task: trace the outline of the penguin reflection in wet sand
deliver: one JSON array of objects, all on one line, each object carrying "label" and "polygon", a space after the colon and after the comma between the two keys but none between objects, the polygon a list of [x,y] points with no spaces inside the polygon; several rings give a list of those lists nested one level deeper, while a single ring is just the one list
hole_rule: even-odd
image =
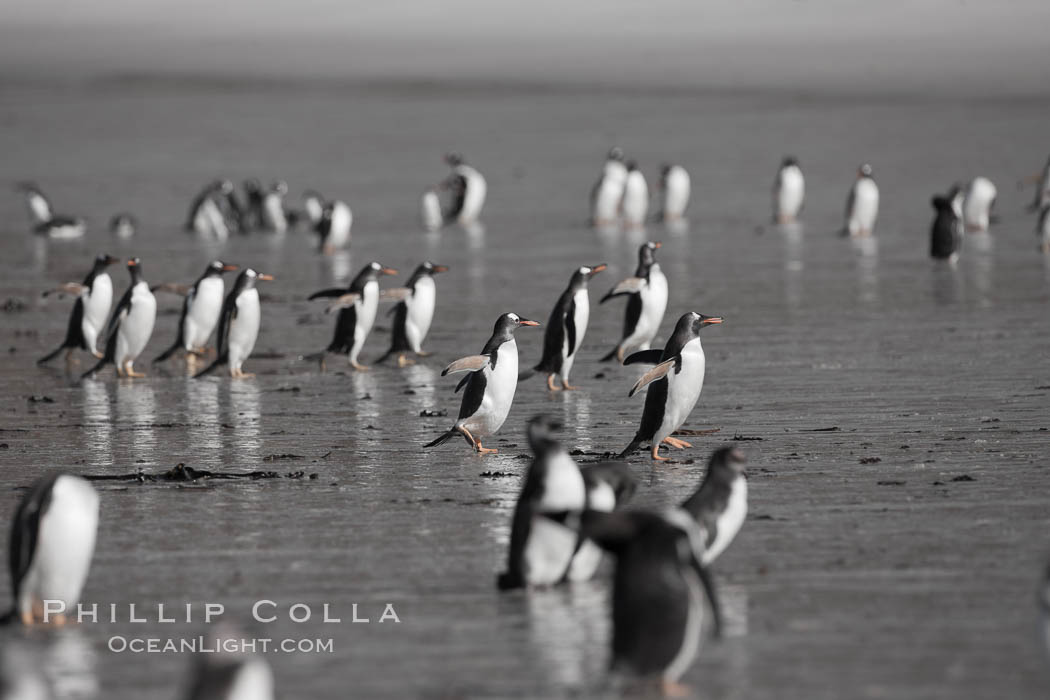
[{"label": "penguin reflection in wet sand", "polygon": [[723,318],[688,312],[680,318],[664,350],[646,350],[635,353],[627,358],[624,364],[645,363],[657,363],[654,367],[644,374],[629,392],[630,397],[649,384],[639,429],[629,446],[619,456],[626,457],[644,442],[651,441],[651,456],[653,460],[665,461],[669,458],[659,456],[659,447],[663,442],[678,449],[692,447],[690,443],[671,437],[672,433],[683,424],[694,407],[702,390],[706,366],[705,356],[700,340],[700,331],[705,326],[723,323]]},{"label": "penguin reflection in wet sand", "polygon": [[456,392],[465,389],[458,418],[454,426],[424,447],[428,448],[443,444],[460,432],[478,453],[497,453],[499,449],[482,447],[481,439],[496,433],[505,421],[512,403],[518,379],[518,352],[513,333],[521,326],[540,326],[538,322],[523,318],[514,313],[505,313],[497,319],[492,334],[480,354],[456,360],[443,370],[442,376],[460,372],[469,372],[456,387]]},{"label": "penguin reflection in wet sand", "polygon": [[[71,283],[60,286],[55,292],[73,294],[77,296],[69,320],[65,339],[58,348],[38,360],[38,364],[46,363],[58,355],[63,349],[67,350],[67,359],[71,358],[73,350],[80,348],[101,359],[102,355],[97,349],[97,339],[103,328],[112,303],[112,282],[106,268],[120,260],[106,254],[99,254],[95,259],[92,269],[81,284]],[[52,292],[45,292],[45,297]]]},{"label": "penguin reflection in wet sand", "polygon": [[[586,508],[593,511],[612,512],[630,500],[637,487],[637,480],[625,462],[601,462],[595,464],[587,465],[580,468],[586,490]],[[592,579],[602,559],[602,550],[598,545],[582,537],[572,561],[567,577],[569,581],[586,581]]]},{"label": "penguin reflection in wet sand", "polygon": [[[10,617],[18,619],[25,625],[44,623],[60,626],[66,622],[68,612],[75,610],[88,574],[94,550],[99,514],[99,498],[92,486],[82,478],[67,474],[54,474],[38,480],[24,496],[14,516],[9,545],[9,564],[14,602]],[[44,601],[62,601],[65,612],[57,612],[53,606],[45,612]]]},{"label": "penguin reflection in wet sand", "polygon": [[217,358],[212,364],[193,378],[198,378],[214,370],[224,364],[228,364],[231,378],[245,378],[255,376],[242,371],[242,364],[250,355],[255,346],[261,323],[261,307],[256,281],[270,281],[274,279],[271,275],[259,273],[248,267],[238,277],[223,304],[217,336]]},{"label": "penguin reflection in wet sand", "polygon": [[140,259],[132,258],[127,263],[131,279],[131,283],[114,310],[107,325],[107,341],[105,353],[98,363],[91,369],[84,373],[84,377],[94,374],[109,362],[115,365],[118,376],[141,377],[146,375],[134,371],[133,364],[148,343],[152,333],[156,317],[156,300],[148,284],[142,277]]},{"label": "penguin reflection in wet sand", "polygon": [[358,358],[365,341],[373,326],[377,315],[380,294],[378,281],[379,275],[397,275],[397,270],[385,267],[377,262],[371,262],[362,269],[346,289],[332,288],[316,292],[309,297],[310,300],[321,298],[335,298],[325,312],[338,311],[335,331],[332,341],[320,355],[322,370],[324,366],[324,354],[329,353],[347,353],[349,364],[356,370],[365,371],[369,368],[358,362]]},{"label": "penguin reflection in wet sand", "polygon": [[957,260],[962,241],[962,222],[955,212],[951,196],[942,196],[938,195],[933,197],[931,203],[937,213],[931,227],[930,256],[936,259],[944,259],[953,263]]},{"label": "penguin reflection in wet sand", "polygon": [[580,469],[552,433],[562,426],[545,415],[530,418],[527,427],[528,438],[534,457],[526,475],[513,517],[507,570],[498,576],[497,585],[502,590],[531,586],[550,586],[564,581],[579,545],[579,535],[575,527],[564,523],[572,513],[578,519],[586,506],[586,489]]},{"label": "penguin reflection in wet sand", "polygon": [[748,487],[745,469],[746,459],[742,451],[732,446],[724,446],[713,453],[708,463],[704,478],[699,488],[682,506],[701,526],[705,535],[705,549],[701,561],[707,567],[727,548],[741,528],[745,521],[748,507]]},{"label": "penguin reflection in wet sand", "polygon": [[701,645],[705,593],[711,605],[715,636],[720,636],[722,627],[720,606],[712,578],[702,561],[704,554],[703,532],[689,514],[677,508],[663,512],[637,511],[606,513],[588,510],[581,517],[580,533],[616,556],[612,598],[612,669],[645,679],[658,679],[665,696],[684,696],[689,691],[677,683],[695,659]]},{"label": "penguin reflection in wet sand", "polygon": [[603,357],[602,362],[615,358],[622,363],[625,356],[636,350],[648,350],[658,331],[668,302],[668,287],[666,278],[654,258],[654,252],[661,247],[661,243],[650,241],[640,246],[638,256],[639,260],[635,275],[620,282],[601,299],[600,304],[619,296],[628,296],[622,339],[615,348]]},{"label": "penguin reflection in wet sand", "polygon": [[153,360],[154,363],[164,361],[180,349],[192,355],[205,353],[207,342],[219,321],[222,310],[225,289],[222,275],[226,272],[237,270],[239,266],[227,264],[215,259],[206,268],[200,278],[190,288],[181,288],[169,285],[161,285],[158,289],[168,289],[185,295],[178,327],[178,336],[171,347]]},{"label": "penguin reflection in wet sand", "polygon": [[865,163],[858,168],[857,178],[849,193],[846,209],[846,224],[840,233],[844,236],[861,237],[867,237],[873,234],[878,214],[879,204],[879,190],[872,176],[872,169],[870,165]]},{"label": "penguin reflection in wet sand", "polygon": [[547,385],[550,391],[559,391],[554,380],[559,376],[564,390],[576,390],[569,382],[569,376],[576,356],[584,338],[589,320],[589,304],[588,281],[607,267],[604,263],[592,266],[583,266],[574,272],[567,289],[561,294],[550,315],[545,331],[543,357],[533,369],[522,372],[518,379],[526,379],[536,372],[547,373]]},{"label": "penguin reflection in wet sand", "polygon": [[803,207],[805,191],[805,184],[803,175],[797,159],[792,156],[787,156],[783,160],[777,174],[773,189],[773,197],[774,219],[775,223],[783,225],[795,222]]},{"label": "penguin reflection in wet sand", "polygon": [[426,337],[432,324],[436,303],[436,286],[432,275],[448,271],[449,267],[426,261],[416,268],[405,287],[382,290],[380,294],[381,298],[396,300],[397,303],[390,312],[394,315],[391,345],[387,352],[377,362],[383,362],[389,357],[396,354],[398,367],[404,367],[414,362],[407,356],[411,353],[419,357],[426,357],[429,353],[422,351],[422,342]]}]

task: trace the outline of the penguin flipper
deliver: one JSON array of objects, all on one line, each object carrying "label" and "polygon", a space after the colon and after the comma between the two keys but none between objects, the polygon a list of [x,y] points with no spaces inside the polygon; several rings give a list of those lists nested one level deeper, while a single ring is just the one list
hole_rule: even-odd
[{"label": "penguin flipper", "polygon": [[665,377],[676,363],[677,358],[674,357],[657,365],[648,371],[638,380],[629,393],[629,397],[633,397],[638,391],[654,381]]},{"label": "penguin flipper", "polygon": [[643,441],[636,436],[632,441],[618,456],[620,459],[624,459],[636,450],[641,445]]},{"label": "penguin flipper", "polygon": [[58,347],[54,350],[43,357],[39,358],[36,362],[39,366],[48,362],[62,352],[67,347],[64,343]]},{"label": "penguin flipper", "polygon": [[660,349],[652,349],[648,350],[644,350],[633,353],[626,358],[623,363],[625,365],[640,363],[649,364],[657,364],[661,363],[663,351]]},{"label": "penguin flipper", "polygon": [[326,307],[325,312],[327,314],[353,306],[357,300],[361,299],[361,295],[357,293],[347,293],[341,295],[333,302]]},{"label": "penguin flipper", "polygon": [[452,373],[465,372],[474,372],[482,369],[492,361],[492,354],[481,354],[462,358],[453,362],[449,365],[441,372],[441,376],[445,376]]},{"label": "penguin flipper", "polygon": [[644,278],[638,277],[629,277],[622,281],[603,296],[599,303],[603,303],[609,299],[619,296],[639,293],[646,282]]},{"label": "penguin flipper", "polygon": [[453,427],[431,442],[424,445],[424,449],[438,446],[443,444],[452,438],[458,433],[457,429]]},{"label": "penguin flipper", "polygon": [[153,359],[151,362],[155,364],[165,361],[175,353],[182,345],[181,332],[180,336],[171,347]]},{"label": "penguin flipper", "polygon": [[348,291],[344,288],[328,288],[314,293],[309,296],[307,300],[312,300],[320,298],[336,298],[341,296]]}]

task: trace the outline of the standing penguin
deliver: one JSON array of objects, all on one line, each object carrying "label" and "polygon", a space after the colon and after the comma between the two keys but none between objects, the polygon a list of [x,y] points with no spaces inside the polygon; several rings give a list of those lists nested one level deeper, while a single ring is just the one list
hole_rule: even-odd
[{"label": "standing penguin", "polygon": [[288,190],[287,184],[282,181],[276,181],[263,196],[262,209],[262,225],[264,229],[278,233],[285,233],[289,227],[288,219],[284,207],[284,198]]},{"label": "standing penguin", "polygon": [[420,201],[420,214],[422,226],[425,231],[436,231],[441,228],[443,221],[440,199],[437,191],[433,188],[428,188],[423,194]]},{"label": "standing penguin", "polygon": [[665,223],[673,223],[682,220],[689,202],[691,191],[691,182],[689,174],[683,166],[672,164],[662,164],[659,188],[662,195],[662,204],[660,218]]},{"label": "standing penguin", "polygon": [[337,250],[349,247],[351,236],[351,230],[353,219],[351,209],[346,203],[339,200],[335,200],[323,206],[320,219],[314,227],[320,238],[320,249],[326,255],[332,255]]},{"label": "standing penguin", "polygon": [[93,368],[84,373],[84,377],[92,375],[109,362],[115,365],[118,376],[142,377],[146,374],[134,372],[133,363],[148,343],[153,330],[156,317],[156,300],[148,284],[141,276],[141,264],[139,258],[131,258],[127,263],[131,279],[131,283],[114,310],[107,325],[107,343],[104,355]]},{"label": "standing penguin", "polygon": [[134,236],[138,227],[138,222],[135,216],[129,213],[122,212],[114,215],[110,220],[108,228],[110,232],[115,236],[122,239],[128,239]]},{"label": "standing penguin", "polygon": [[[26,626],[41,622],[58,625],[65,624],[67,614],[75,609],[86,581],[94,550],[98,522],[99,500],[97,493],[85,479],[67,474],[54,474],[38,480],[24,496],[14,516],[9,545],[9,564],[14,602],[10,616],[16,617]],[[62,613],[55,610],[59,602],[64,606]],[[48,604],[45,617],[45,600]]]},{"label": "standing penguin", "polygon": [[211,640],[209,646],[212,651],[197,653],[195,657],[192,684],[184,696],[185,700],[274,700],[274,679],[271,667],[262,655],[244,652],[241,641],[247,637],[242,630],[223,622]]},{"label": "standing penguin", "polygon": [[540,326],[538,322],[523,318],[514,313],[505,313],[497,319],[492,334],[480,354],[459,359],[444,369],[441,376],[459,372],[470,372],[456,387],[456,392],[466,386],[458,418],[453,427],[433,441],[423,447],[428,448],[443,444],[458,433],[462,434],[475,451],[482,453],[497,453],[499,449],[482,447],[481,439],[496,433],[505,421],[512,403],[518,379],[518,352],[513,333],[521,326]]},{"label": "standing penguin", "polygon": [[644,176],[634,161],[628,161],[627,166],[627,175],[625,183],[622,204],[622,211],[625,224],[627,228],[636,230],[643,228],[649,204],[649,190]]},{"label": "standing penguin", "polygon": [[984,177],[976,177],[968,185],[963,203],[963,221],[966,232],[983,232],[987,231],[993,218],[991,214],[991,210],[997,197],[997,189],[992,181]]},{"label": "standing penguin", "polygon": [[593,266],[583,266],[574,272],[567,288],[560,296],[551,312],[545,331],[543,357],[537,365],[521,374],[520,379],[524,379],[536,372],[547,373],[547,384],[550,391],[559,391],[554,380],[559,376],[564,390],[576,390],[569,382],[569,376],[576,356],[584,338],[589,320],[589,305],[588,282],[597,274],[606,269],[607,265],[603,263]]},{"label": "standing penguin", "polygon": [[445,155],[445,161],[452,169],[452,173],[443,186],[453,192],[452,202],[445,216],[446,221],[464,224],[472,224],[478,220],[485,202],[487,187],[486,181],[479,171],[467,164],[462,155],[455,153]]},{"label": "standing penguin", "polygon": [[707,567],[727,548],[741,528],[745,521],[748,507],[748,487],[745,469],[746,458],[740,450],[732,446],[726,446],[716,450],[709,460],[704,478],[698,490],[681,507],[698,522],[705,534],[705,548],[700,562]]},{"label": "standing penguin", "polygon": [[796,158],[792,156],[785,156],[777,173],[773,188],[773,217],[776,224],[786,224],[795,222],[804,205],[805,185],[803,174]]},{"label": "standing penguin", "polygon": [[580,469],[552,433],[562,426],[546,416],[540,415],[528,420],[527,435],[534,458],[527,472],[515,509],[512,524],[507,569],[497,577],[497,586],[502,590],[531,586],[550,586],[565,580],[579,543],[578,531],[563,523],[570,514],[579,518],[586,506],[586,489]]},{"label": "standing penguin", "polygon": [[80,218],[54,214],[50,201],[44,193],[35,183],[25,182],[19,184],[18,188],[24,195],[29,211],[34,233],[57,239],[73,239],[83,237],[86,231],[85,221]]},{"label": "standing penguin", "polygon": [[609,152],[601,175],[592,190],[591,197],[591,224],[596,227],[608,226],[617,223],[627,177],[627,169],[624,163],[624,151],[618,147],[614,147]]},{"label": "standing penguin", "polygon": [[846,224],[840,233],[855,237],[867,237],[873,234],[879,207],[879,190],[872,176],[872,167],[866,163],[861,165],[858,171],[857,178],[849,193],[846,209]]},{"label": "standing penguin", "polygon": [[228,364],[231,378],[245,378],[255,376],[242,371],[242,364],[250,355],[256,343],[261,322],[261,306],[256,281],[273,281],[272,275],[259,273],[247,267],[238,277],[223,304],[217,336],[217,358],[211,365],[193,377],[198,378],[214,370],[221,365]]},{"label": "standing penguin", "polygon": [[615,358],[622,363],[625,355],[638,350],[648,350],[658,331],[668,302],[668,286],[666,278],[654,258],[654,252],[661,247],[661,243],[651,241],[640,246],[638,256],[639,261],[634,276],[623,280],[606,294],[599,302],[603,303],[612,298],[625,295],[629,296],[625,314],[624,329],[620,342],[601,361],[608,361]]},{"label": "standing penguin", "polygon": [[244,181],[243,185],[246,200],[244,217],[245,223],[244,232],[261,228],[263,224],[263,204],[264,194],[262,186],[258,179],[254,178],[250,178]]},{"label": "standing penguin", "polygon": [[723,323],[723,319],[689,311],[680,318],[671,337],[663,350],[646,350],[635,353],[627,358],[624,364],[645,363],[658,363],[643,375],[629,392],[629,397],[651,383],[647,393],[639,429],[629,446],[619,456],[626,457],[643,442],[652,441],[651,456],[653,460],[666,461],[658,452],[662,442],[678,449],[692,447],[690,443],[674,438],[670,435],[683,424],[695,405],[702,390],[706,366],[705,356],[700,340],[700,331],[704,326]]},{"label": "standing penguin", "polygon": [[[603,512],[611,512],[625,503],[632,497],[637,487],[637,479],[624,462],[602,462],[585,466],[580,468],[586,490],[587,510]],[[586,581],[592,579],[602,559],[602,551],[600,547],[584,537],[579,544],[570,566],[567,578],[571,581]]]},{"label": "standing penguin", "polygon": [[404,288],[389,289],[381,291],[381,297],[394,299],[398,301],[391,311],[395,318],[393,323],[391,345],[388,350],[377,362],[382,362],[392,355],[397,355],[398,367],[404,367],[412,362],[406,357],[410,353],[423,358],[430,353],[424,353],[421,346],[428,333],[432,323],[436,304],[436,285],[432,275],[448,271],[448,267],[427,261],[420,264],[415,270]]},{"label": "standing penguin", "polygon": [[1050,204],[1046,204],[1040,212],[1038,219],[1036,232],[1040,242],[1040,250],[1044,253],[1050,253]]},{"label": "standing penguin", "polygon": [[180,349],[190,353],[203,354],[208,341],[219,320],[223,307],[224,284],[222,275],[226,272],[237,270],[238,266],[215,260],[208,265],[203,273],[193,285],[185,291],[185,297],[178,326],[178,335],[171,347],[153,360],[154,364],[163,361]]},{"label": "standing penguin", "polygon": [[930,256],[936,259],[946,259],[953,262],[957,259],[962,240],[962,227],[961,222],[954,210],[951,197],[938,195],[932,198],[932,205],[936,211],[936,215],[931,227]]},{"label": "standing penguin", "polygon": [[321,298],[335,298],[334,302],[327,307],[327,312],[338,311],[335,333],[331,342],[321,354],[321,363],[323,368],[325,353],[347,353],[349,363],[355,370],[364,371],[369,368],[358,362],[358,357],[365,341],[374,324],[377,313],[380,293],[378,281],[379,275],[396,275],[398,270],[384,267],[377,262],[371,262],[362,269],[346,289],[334,288],[319,291],[310,296],[309,300]]},{"label": "standing penguin", "polygon": [[233,189],[233,184],[228,180],[215,180],[207,185],[195,198],[192,203],[184,226],[184,230],[222,240],[227,240],[231,228],[231,224],[224,213],[224,205],[219,205]]},{"label": "standing penguin", "polygon": [[1024,181],[1036,183],[1037,188],[1035,192],[1033,201],[1028,205],[1028,210],[1035,212],[1040,211],[1050,205],[1050,156],[1040,173],[1027,179]]},{"label": "standing penguin", "polygon": [[81,284],[71,283],[61,286],[58,292],[77,294],[69,320],[65,339],[58,348],[38,360],[38,364],[46,363],[59,354],[63,349],[67,349],[67,358],[71,357],[73,350],[79,348],[89,352],[98,358],[103,357],[97,348],[97,339],[103,328],[112,303],[113,292],[111,279],[105,268],[119,260],[106,254],[99,254],[95,259],[92,269]]},{"label": "standing penguin", "polygon": [[712,578],[701,560],[704,552],[702,531],[688,513],[675,509],[664,512],[634,511],[607,513],[587,510],[581,520],[581,535],[592,540],[616,556],[612,601],[612,669],[641,677],[658,679],[666,696],[683,696],[688,691],[677,683],[693,661],[700,648],[705,592],[712,608],[715,635],[720,636],[722,628],[720,606]]}]

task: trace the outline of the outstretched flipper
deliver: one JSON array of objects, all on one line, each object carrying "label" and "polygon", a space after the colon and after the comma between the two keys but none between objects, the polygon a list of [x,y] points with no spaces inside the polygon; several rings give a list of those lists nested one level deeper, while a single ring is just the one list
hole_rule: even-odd
[{"label": "outstretched flipper", "polygon": [[412,295],[412,290],[407,287],[398,287],[394,288],[389,288],[380,290],[379,298],[381,302],[398,302],[403,301]]},{"label": "outstretched flipper", "polygon": [[441,376],[445,376],[449,374],[461,372],[474,372],[482,369],[491,362],[493,356],[486,354],[463,357],[455,361],[449,365],[442,371]]},{"label": "outstretched flipper", "polygon": [[362,295],[355,293],[349,293],[341,295],[325,309],[325,313],[328,314],[341,309],[352,307],[356,301],[360,299]]},{"label": "outstretched flipper", "polygon": [[185,297],[189,295],[194,287],[188,285],[173,283],[161,283],[150,287],[150,291],[153,292],[162,291]]},{"label": "outstretched flipper", "polygon": [[624,365],[639,364],[658,364],[662,361],[663,350],[659,349],[651,349],[649,350],[644,350],[633,353],[626,358],[623,363]]},{"label": "outstretched flipper", "polygon": [[346,288],[329,288],[314,293],[309,296],[307,300],[312,300],[320,298],[334,298],[339,297],[346,293]]},{"label": "outstretched flipper", "polygon": [[635,294],[640,292],[646,281],[642,278],[638,277],[629,277],[622,281],[601,298],[600,304],[615,297],[630,294]]},{"label": "outstretched flipper", "polygon": [[629,397],[633,397],[638,391],[657,379],[665,377],[677,361],[677,357],[675,357],[660,363],[644,374],[636,383],[629,393]]},{"label": "outstretched flipper", "polygon": [[41,296],[45,298],[52,294],[78,296],[86,290],[88,289],[84,284],[73,282],[69,282],[47,291],[43,292]]}]

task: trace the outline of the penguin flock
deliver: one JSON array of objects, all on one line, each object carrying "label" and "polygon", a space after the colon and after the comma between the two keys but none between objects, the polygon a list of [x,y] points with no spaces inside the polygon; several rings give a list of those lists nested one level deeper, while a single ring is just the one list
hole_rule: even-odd
[{"label": "penguin flock", "polygon": [[[653,464],[669,460],[660,450],[693,447],[676,435],[701,399],[707,367],[700,335],[724,318],[684,309],[663,346],[655,346],[670,298],[668,280],[656,259],[662,243],[648,240],[639,246],[635,274],[611,286],[598,303],[623,298],[626,303],[621,338],[600,360],[644,367],[626,396],[645,392],[636,430],[616,460],[578,465],[558,436],[563,426],[547,415],[532,416],[525,427],[532,459],[524,477],[512,517],[505,569],[495,577],[498,590],[544,589],[595,578],[606,555],[614,559],[610,608],[612,668],[658,682],[665,695],[682,694],[679,682],[699,652],[706,628],[721,637],[723,616],[712,565],[741,532],[748,511],[747,457],[732,444],[714,449],[696,491],[658,509],[626,508],[640,485],[626,460],[645,444]],[[139,258],[125,260],[130,283],[114,307],[110,267],[121,261],[102,252],[81,283],[70,282],[43,293],[74,296],[64,339],[38,363],[83,350],[97,360],[81,377],[93,377],[111,363],[120,377],[145,377],[135,366],[151,340],[157,318],[157,292],[183,297],[171,343],[152,363],[183,359],[195,379],[224,368],[234,380],[253,376],[243,370],[256,345],[264,318],[257,283],[274,280],[271,275],[219,260],[210,261],[193,284],[164,283],[150,286]],[[511,311],[500,315],[479,352],[448,363],[440,376],[454,375],[461,406],[451,427],[420,448],[435,448],[460,435],[477,454],[496,453],[490,442],[507,421],[519,383],[541,374],[550,392],[578,390],[570,381],[591,319],[589,286],[608,265],[594,262],[574,269],[543,324]],[[42,478],[25,494],[15,514],[8,546],[13,603],[6,620],[27,625],[67,623],[61,615],[48,615],[45,600],[75,606],[85,585],[95,546],[101,503],[89,481],[63,472]],[[345,355],[353,370],[368,371],[362,354],[385,301],[393,320],[390,346],[375,360],[404,367],[428,356],[424,348],[438,302],[435,275],[450,272],[447,266],[424,260],[400,287],[381,288],[380,279],[400,272],[373,260],[344,287],[325,288],[304,298],[322,302],[335,323],[330,342],[312,357],[324,370],[329,354]],[[285,208],[288,186],[280,180],[265,190],[257,180],[245,181],[243,201],[230,180],[214,180],[196,196],[185,221],[185,230],[216,240],[258,229],[283,234],[302,224],[318,235],[318,248],[326,253],[349,246],[353,216],[347,203],[306,191],[301,212]],[[662,165],[654,205],[642,170],[617,147],[610,150],[590,199],[592,226],[642,230],[652,210],[668,225],[685,219],[691,192],[690,174],[679,164]],[[995,222],[996,186],[979,176],[933,199],[930,256],[955,261],[968,233],[986,233]],[[487,194],[486,179],[459,154],[447,154],[448,177],[423,193],[419,213],[425,230],[478,224]],[[862,164],[848,193],[841,234],[861,239],[875,235],[880,197],[871,164]],[[243,697],[272,697],[269,667],[254,661],[217,659],[201,663],[195,686],[244,683]],[[772,220],[781,226],[798,223],[805,204],[806,184],[798,158],[784,157],[773,184]],[[49,200],[34,183],[21,184],[35,232],[56,239],[84,236],[84,220],[54,214]],[[1050,161],[1046,162],[1031,209],[1038,212],[1040,247],[1050,254]],[[544,331],[542,357],[522,370],[515,334],[539,327]],[[124,213],[110,223],[115,236],[133,237],[138,222]],[[225,275],[239,272],[227,292]]]}]

